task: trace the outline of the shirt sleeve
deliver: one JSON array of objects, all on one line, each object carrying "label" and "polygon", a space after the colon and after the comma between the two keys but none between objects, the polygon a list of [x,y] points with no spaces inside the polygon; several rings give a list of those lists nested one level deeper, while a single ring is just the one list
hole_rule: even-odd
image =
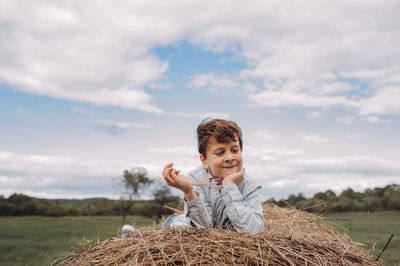
[{"label": "shirt sleeve", "polygon": [[225,205],[227,209],[227,214],[232,224],[236,231],[241,232],[248,232],[253,234],[257,234],[263,231],[264,220],[262,212],[261,200],[260,199],[261,195],[260,194],[261,186],[256,187],[255,189],[250,191],[248,194],[243,196],[239,190],[236,184],[232,184],[222,189],[221,191]]},{"label": "shirt sleeve", "polygon": [[195,225],[200,228],[212,228],[213,226],[212,218],[211,213],[211,208],[209,204],[205,203],[205,201],[201,198],[203,197],[201,193],[199,191],[195,191],[197,198],[193,200],[186,202],[185,200],[184,205],[184,214],[186,214]]}]

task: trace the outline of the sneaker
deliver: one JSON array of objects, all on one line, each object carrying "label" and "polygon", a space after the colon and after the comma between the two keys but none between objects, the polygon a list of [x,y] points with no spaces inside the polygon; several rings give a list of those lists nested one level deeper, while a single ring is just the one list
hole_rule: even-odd
[{"label": "sneaker", "polygon": [[136,231],[136,230],[133,226],[129,225],[123,225],[123,226],[121,230],[121,236],[128,235]]},{"label": "sneaker", "polygon": [[166,227],[185,226],[191,226],[190,219],[190,218],[183,214],[179,215],[177,214],[173,214],[167,218],[160,228],[161,229],[168,228]]}]

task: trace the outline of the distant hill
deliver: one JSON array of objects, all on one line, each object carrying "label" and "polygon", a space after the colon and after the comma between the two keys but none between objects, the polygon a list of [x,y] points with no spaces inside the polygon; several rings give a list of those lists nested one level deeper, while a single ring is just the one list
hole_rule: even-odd
[{"label": "distant hill", "polygon": [[[117,201],[119,200],[115,200],[102,197],[103,198],[96,198],[76,199],[51,199],[41,198],[29,197],[31,198],[36,202],[44,201],[50,204],[56,204],[68,206],[75,206],[90,205],[96,202],[101,205],[104,201]],[[145,202],[150,201],[152,200],[139,200],[136,202]]]},{"label": "distant hill", "polygon": [[40,198],[30,197],[36,202],[44,201],[49,203],[50,204],[70,205],[90,205],[96,202],[100,204],[107,200],[111,200],[107,198],[96,198],[76,199],[50,199]]}]

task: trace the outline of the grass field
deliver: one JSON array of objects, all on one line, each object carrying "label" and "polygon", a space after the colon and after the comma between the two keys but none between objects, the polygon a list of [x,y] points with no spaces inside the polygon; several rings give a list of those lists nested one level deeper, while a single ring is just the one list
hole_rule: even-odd
[{"label": "grass field", "polygon": [[[79,248],[79,243],[88,245],[86,240],[103,240],[116,235],[121,226],[122,221],[121,217],[100,216],[94,217],[64,217],[56,218],[48,217],[33,216],[29,217],[0,217],[0,265],[49,265],[54,259],[63,257],[74,251],[75,248]],[[126,221],[129,223],[133,222],[137,228],[146,226],[150,226],[154,224],[152,219],[141,217],[128,217]]]},{"label": "grass field", "polygon": [[385,263],[385,265],[400,265],[400,212],[379,212],[377,213],[372,213],[368,215],[368,213],[336,213],[324,215],[325,219],[330,220],[340,226],[338,231],[351,237],[355,242],[362,243],[366,249],[369,249],[374,241],[376,240],[374,251],[375,257],[381,251],[390,234],[394,234],[394,236],[383,253],[379,261]]},{"label": "grass field", "polygon": [[[49,265],[54,259],[66,256],[79,247],[79,243],[87,245],[87,240],[103,240],[116,235],[121,225],[121,217],[64,217],[60,218],[42,217],[0,217],[0,265]],[[390,233],[396,234],[383,254],[382,258],[386,265],[398,265],[400,253],[400,212],[383,212],[370,214],[368,232],[368,215],[365,213],[342,213],[325,215],[324,217],[333,221],[341,226],[341,231],[352,237],[353,240],[367,245],[377,237],[377,243],[375,247],[375,253],[381,250],[384,243]],[[154,224],[153,220],[141,217],[128,217],[127,223],[133,222],[136,227],[151,226]]]}]

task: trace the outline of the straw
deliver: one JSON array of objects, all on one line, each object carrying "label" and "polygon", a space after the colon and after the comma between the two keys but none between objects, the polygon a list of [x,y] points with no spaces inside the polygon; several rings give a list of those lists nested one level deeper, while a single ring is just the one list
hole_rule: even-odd
[{"label": "straw", "polygon": [[179,227],[162,229],[154,228],[146,228],[124,237],[114,237],[106,240],[92,247],[70,255],[65,258],[55,262],[54,265],[171,265],[177,264],[182,265],[231,265],[235,264],[244,265],[381,265],[348,238],[320,224],[311,221],[315,217],[305,212],[292,209],[285,209],[271,205],[264,205],[264,213],[265,220],[263,232],[256,235],[218,228],[204,229],[189,227]]}]

